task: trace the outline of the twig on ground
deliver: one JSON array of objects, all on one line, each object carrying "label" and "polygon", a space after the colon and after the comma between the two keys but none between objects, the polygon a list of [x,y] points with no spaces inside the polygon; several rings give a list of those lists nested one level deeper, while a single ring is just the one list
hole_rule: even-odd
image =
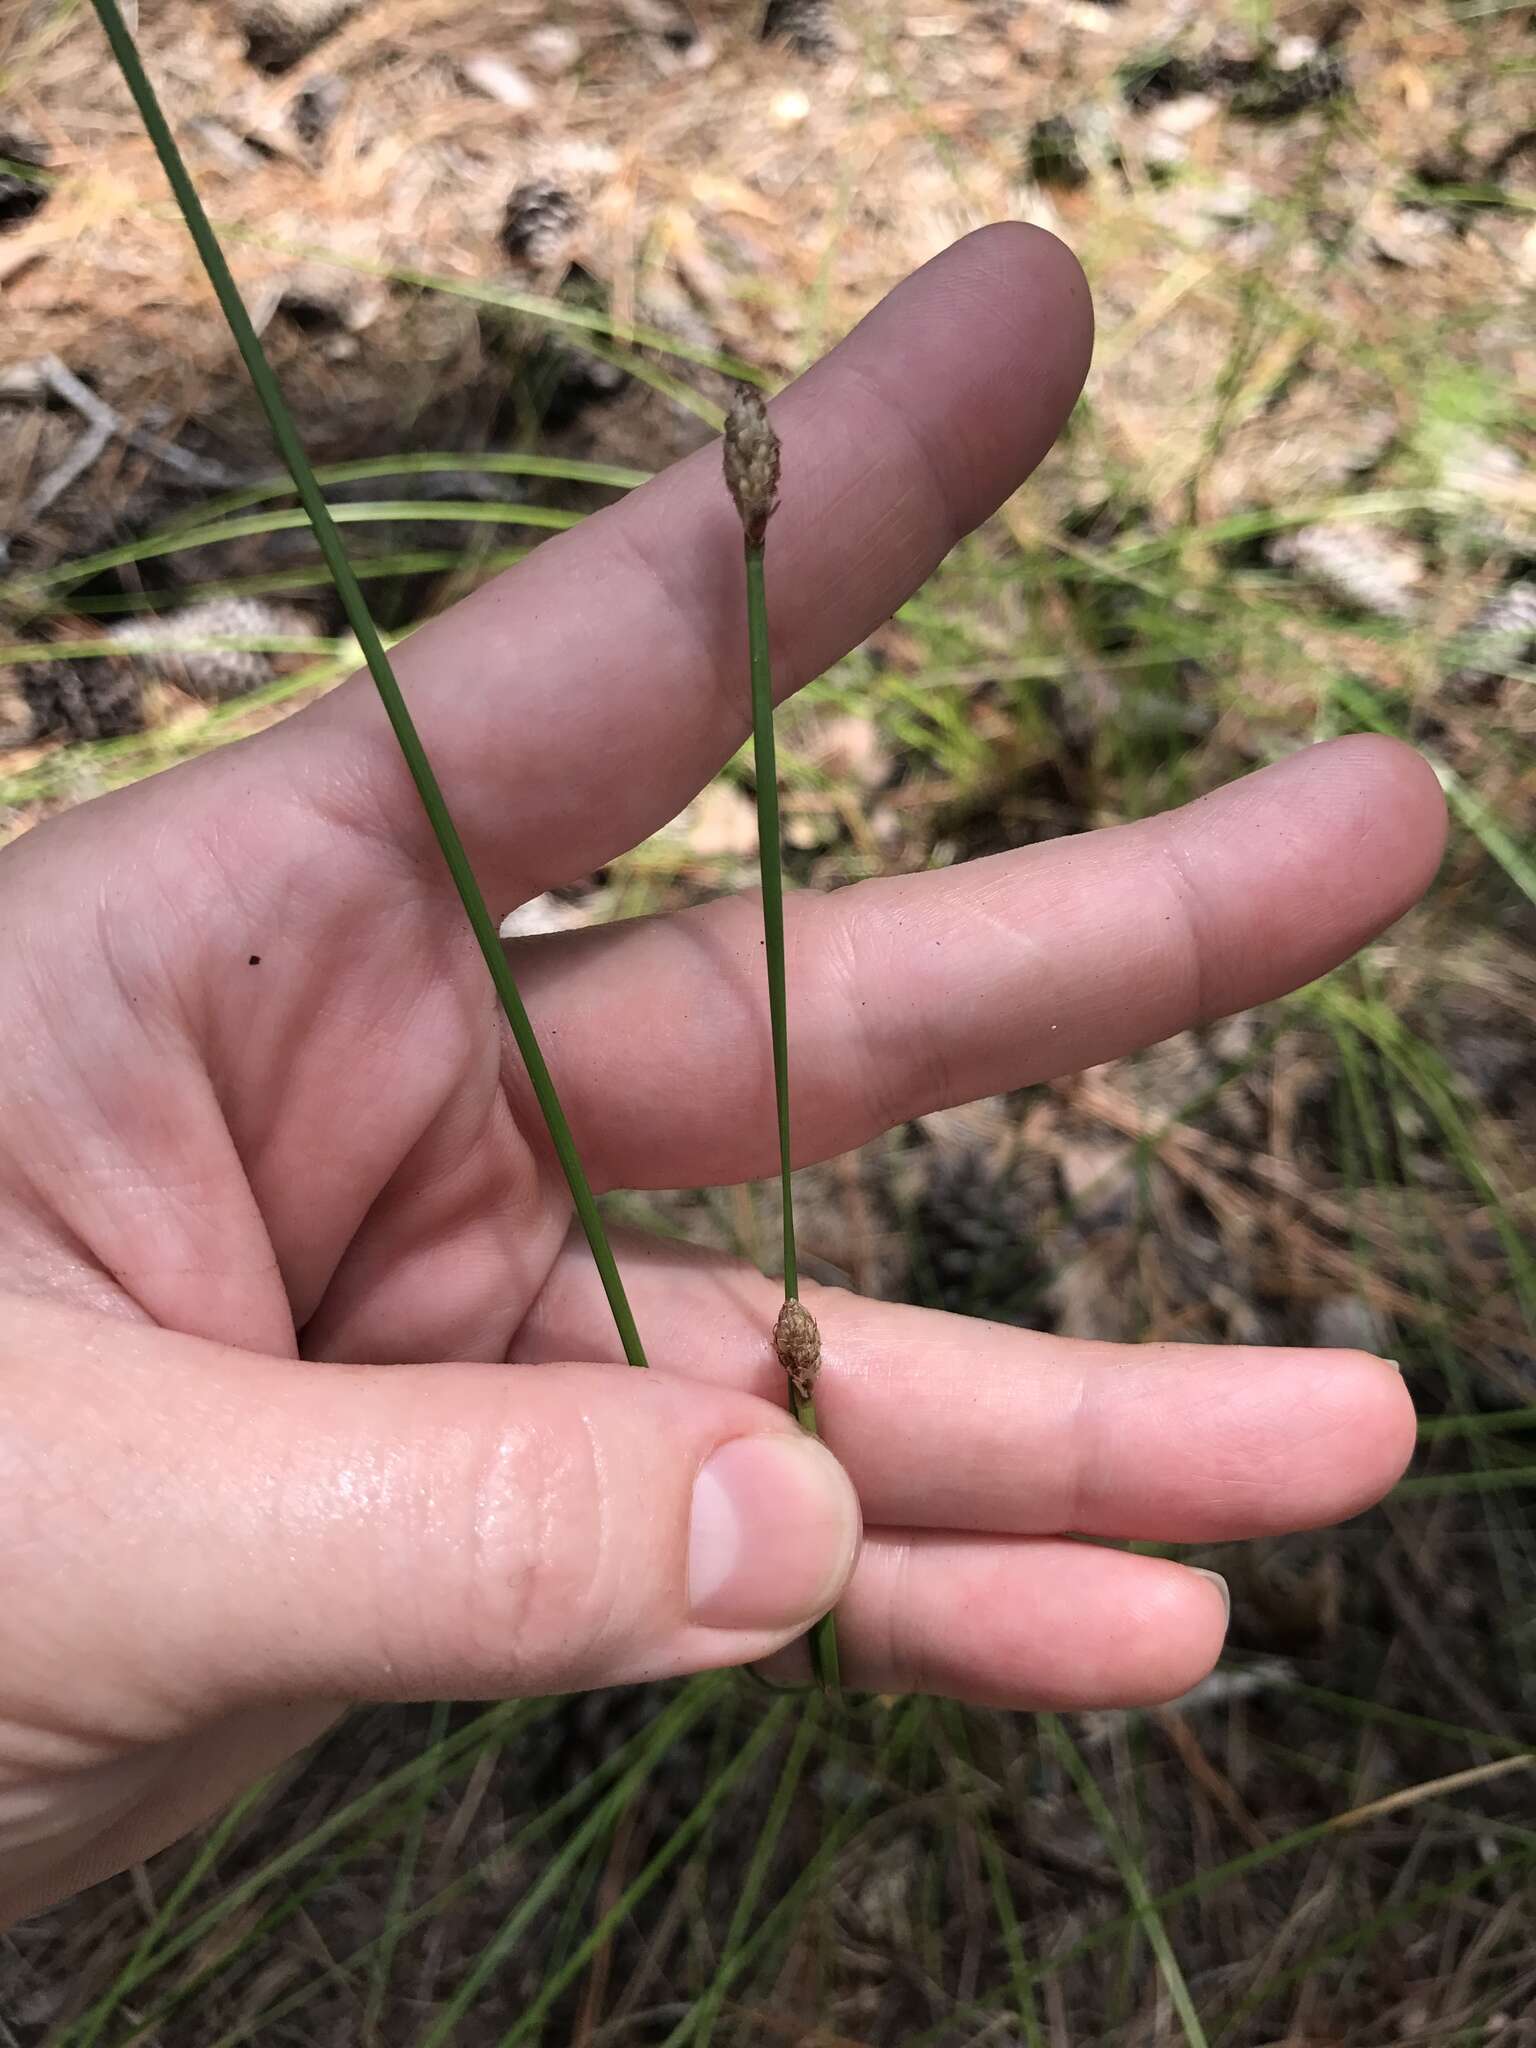
[{"label": "twig on ground", "polygon": [[[230,489],[241,480],[223,464],[194,454],[125,419],[53,355],[47,355],[26,366],[27,382],[39,392],[46,390],[70,406],[86,421],[85,431],[27,499],[21,510],[21,525],[29,525],[61,497],[81,476],[91,469],[115,437],[197,484],[214,489]],[[0,563],[8,559],[9,539],[0,535]]]}]

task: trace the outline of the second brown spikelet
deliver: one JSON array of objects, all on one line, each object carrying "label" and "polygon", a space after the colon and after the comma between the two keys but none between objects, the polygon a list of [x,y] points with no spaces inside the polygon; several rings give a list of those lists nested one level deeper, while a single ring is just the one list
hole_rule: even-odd
[{"label": "second brown spikelet", "polygon": [[779,1311],[774,1334],[775,1350],[798,1399],[804,1401],[811,1399],[821,1362],[821,1348],[819,1330],[815,1320],[798,1300],[787,1300]]}]

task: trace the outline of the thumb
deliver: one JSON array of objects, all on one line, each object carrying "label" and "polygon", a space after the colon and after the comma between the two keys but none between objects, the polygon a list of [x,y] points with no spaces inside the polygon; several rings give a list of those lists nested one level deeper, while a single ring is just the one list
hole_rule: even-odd
[{"label": "thumb", "polygon": [[861,1532],[857,1498],[839,1464],[774,1405],[740,1392],[615,1366],[336,1366],[264,1358],[156,1330],[26,1303],[9,1324],[3,1373],[21,1474],[43,1474],[20,1509],[35,1577],[6,1615],[11,1660],[29,1636],[66,1655],[72,1640],[89,1653],[90,1686],[112,1681],[178,1720],[264,1700],[497,1696],[564,1691],[753,1660],[788,1642],[835,1602],[853,1567]]}]

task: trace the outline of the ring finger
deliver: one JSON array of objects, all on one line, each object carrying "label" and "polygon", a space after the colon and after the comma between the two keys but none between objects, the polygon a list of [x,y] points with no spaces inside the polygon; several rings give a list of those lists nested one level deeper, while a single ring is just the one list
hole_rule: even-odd
[{"label": "ring finger", "polygon": [[[1176,1698],[1208,1672],[1221,1652],[1228,1616],[1228,1594],[1217,1575],[1159,1559],[1058,1539],[997,1540],[937,1532],[882,1530],[868,1533],[857,1569],[836,1611],[843,1683],[857,1690],[931,1693],[988,1706],[1035,1710],[1154,1704]],[[803,1638],[758,1668],[772,1683],[804,1682],[810,1670]]]}]

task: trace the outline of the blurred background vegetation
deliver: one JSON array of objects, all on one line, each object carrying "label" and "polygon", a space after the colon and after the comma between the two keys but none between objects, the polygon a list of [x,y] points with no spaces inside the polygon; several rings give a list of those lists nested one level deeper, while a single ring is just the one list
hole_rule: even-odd
[{"label": "blurred background vegetation", "polygon": [[[783,721],[791,867],[808,887],[927,867],[1163,808],[1323,735],[1366,728],[1408,736],[1435,764],[1456,822],[1432,897],[1363,958],[1291,999],[1079,1077],[934,1117],[800,1179],[811,1270],[876,1292],[1083,1336],[1360,1345],[1402,1359],[1425,1423],[1416,1469],[1379,1512],[1326,1535],[1186,1553],[1233,1583],[1230,1651],[1217,1675],[1167,1712],[1040,1718],[971,1713],[926,1700],[777,1700],[734,1675],[576,1700],[362,1712],[197,1840],[0,1939],[0,2044],[477,2043],[1134,2044],[1536,2044],[1534,1425],[1536,486],[1529,396],[1536,387],[1536,11],[1497,0],[835,0],[490,0],[139,0],[139,36],[386,626],[397,634],[712,433],[735,368],[777,383],[802,368],[910,267],[983,220],[1022,215],[1061,233],[1090,272],[1101,334],[1088,394],[1041,475]],[[316,557],[89,11],[67,0],[9,0],[0,37],[0,833],[246,733],[312,699],[354,663]],[[515,914],[516,929],[551,929],[668,906],[751,879],[756,833],[744,757],[653,841]],[[652,1226],[768,1257],[776,1219],[761,1187],[615,1204]]]}]

